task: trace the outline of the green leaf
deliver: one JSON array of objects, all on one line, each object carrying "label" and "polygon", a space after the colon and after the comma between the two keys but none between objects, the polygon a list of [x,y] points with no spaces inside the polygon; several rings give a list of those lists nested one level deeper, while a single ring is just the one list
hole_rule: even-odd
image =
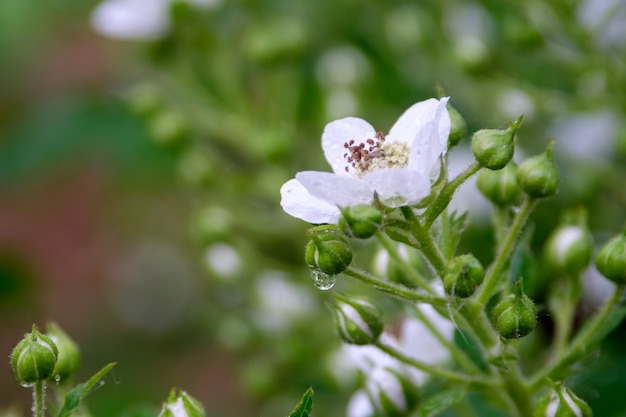
[{"label": "green leaf", "polygon": [[416,415],[419,417],[434,417],[440,414],[449,408],[461,402],[465,398],[467,391],[462,388],[455,388],[437,394],[425,400],[420,407]]},{"label": "green leaf", "polygon": [[58,417],[66,417],[79,406],[81,401],[89,394],[104,377],[117,363],[110,363],[104,367],[87,381],[76,386],[67,393],[63,407],[59,410]]},{"label": "green leaf", "polygon": [[311,412],[313,404],[313,389],[309,388],[303,395],[299,403],[288,417],[308,417]]}]

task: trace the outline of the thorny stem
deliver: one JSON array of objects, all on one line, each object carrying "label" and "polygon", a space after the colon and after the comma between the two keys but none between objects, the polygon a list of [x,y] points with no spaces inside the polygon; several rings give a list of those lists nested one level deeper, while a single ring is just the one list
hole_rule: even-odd
[{"label": "thorny stem", "polygon": [[487,273],[484,282],[474,297],[480,304],[485,305],[489,300],[495,291],[498,284],[498,279],[502,269],[511,254],[518,239],[522,228],[535,205],[536,200],[529,197],[525,200],[517,213],[509,230],[505,238],[500,247],[495,259],[492,264]]},{"label": "thorny stem", "polygon": [[412,235],[415,237],[419,244],[419,249],[424,255],[435,269],[440,277],[442,276],[445,268],[445,260],[439,249],[436,245],[430,233],[428,228],[423,226],[411,208],[407,206],[400,207],[400,209],[405,218],[409,223]]},{"label": "thorny stem", "polygon": [[44,387],[45,381],[39,380],[34,384],[33,391],[33,405],[32,407],[33,417],[43,417],[44,415],[45,404],[44,403],[44,393],[45,385]]},{"label": "thorny stem", "polygon": [[391,282],[383,280],[366,271],[357,268],[350,265],[343,273],[356,279],[380,291],[402,299],[416,302],[420,302],[443,307],[446,305],[446,300],[440,297],[423,292],[419,292]]},{"label": "thorny stem", "polygon": [[481,169],[480,163],[475,162],[464,171],[444,186],[443,188],[435,200],[426,210],[423,215],[424,225],[427,229],[432,225],[439,215],[449,204],[457,188],[465,182],[469,178]]}]

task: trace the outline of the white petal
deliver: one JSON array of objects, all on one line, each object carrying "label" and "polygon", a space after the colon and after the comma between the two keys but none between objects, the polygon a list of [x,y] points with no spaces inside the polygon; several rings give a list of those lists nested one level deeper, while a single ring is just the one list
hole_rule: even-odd
[{"label": "white petal", "polygon": [[370,187],[376,191],[381,201],[391,207],[399,207],[405,205],[412,205],[418,203],[430,194],[430,179],[418,171],[407,168],[389,168],[387,169],[379,169],[366,174],[363,179]]},{"label": "white petal", "polygon": [[326,223],[337,224],[340,217],[340,210],[335,206],[312,196],[300,182],[295,179],[291,179],[281,187],[281,205],[284,211],[294,217],[299,218],[310,223]]},{"label": "white petal", "polygon": [[366,139],[375,137],[376,132],[372,126],[363,119],[351,117],[347,117],[332,122],[326,125],[322,137],[322,147],[326,158],[335,173],[339,175],[347,175],[345,168],[349,165],[343,155],[347,152],[343,144],[352,139],[357,143],[363,143]]},{"label": "white petal", "polygon": [[165,0],[107,0],[96,7],[92,13],[91,18],[92,25],[96,31],[105,36],[116,39],[139,40],[149,40],[158,38],[164,35],[169,26],[169,2]]},{"label": "white petal", "polygon": [[341,207],[348,207],[360,204],[370,204],[373,200],[373,192],[364,181],[348,176],[341,176],[328,172],[308,171],[296,173],[296,178],[306,189],[312,196]]},{"label": "white petal", "polygon": [[349,402],[347,408],[346,413],[347,417],[372,417],[375,415],[375,411],[370,399],[365,390],[359,390],[354,393]]},{"label": "white petal", "polygon": [[430,176],[431,172],[438,174],[439,156],[447,150],[447,142],[450,130],[450,118],[446,108],[448,97],[439,100],[431,99],[417,103],[405,111],[391,129],[387,139],[391,141],[403,141],[411,144],[411,152],[408,166]]}]

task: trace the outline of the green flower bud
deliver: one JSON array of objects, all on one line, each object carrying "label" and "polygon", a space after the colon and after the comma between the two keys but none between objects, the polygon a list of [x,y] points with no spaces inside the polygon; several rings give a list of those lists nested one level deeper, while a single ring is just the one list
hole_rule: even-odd
[{"label": "green flower bud", "polygon": [[549,394],[543,397],[538,401],[533,413],[533,417],[592,417],[593,413],[587,403],[578,397],[568,388],[560,384],[556,384],[553,391]]},{"label": "green flower bud", "polygon": [[128,96],[127,101],[129,108],[137,115],[145,117],[149,117],[154,115],[163,108],[164,102],[162,94],[155,85],[149,83],[145,83],[133,87]]},{"label": "green flower bud", "polygon": [[33,325],[32,332],[25,334],[24,338],[18,343],[12,352],[10,359],[15,375],[17,382],[24,386],[29,386],[37,382],[44,381],[50,378],[53,374],[58,355],[58,351],[56,346],[50,338],[40,333],[35,325]]},{"label": "green flower bud", "polygon": [[577,224],[564,224],[556,228],[547,240],[544,251],[547,261],[556,269],[574,275],[578,274],[586,268],[591,258],[593,250],[593,243],[591,235],[589,231],[585,225],[586,221],[586,213],[578,211],[580,218]]},{"label": "green flower bud", "polygon": [[534,328],[536,324],[536,313],[535,306],[532,300],[523,293],[521,281],[515,284],[514,293],[507,296],[496,305],[492,311],[492,320],[497,331],[504,339],[521,338],[529,334]]},{"label": "green flower bud", "polygon": [[358,205],[342,209],[343,216],[340,220],[339,225],[344,232],[349,236],[361,239],[366,239],[372,237],[380,228],[382,224],[382,213],[377,209],[370,205]]},{"label": "green flower bud", "polygon": [[183,391],[179,390],[177,395],[175,387],[170,392],[167,402],[163,404],[163,407],[158,417],[205,417],[205,410],[201,403]]},{"label": "green flower bud", "polygon": [[150,120],[149,129],[151,136],[156,143],[161,145],[168,146],[179,143],[184,139],[188,132],[188,125],[186,119],[179,113],[168,109],[157,114]]},{"label": "green flower bud", "polygon": [[451,121],[451,128],[448,139],[448,148],[451,148],[459,144],[465,137],[467,133],[467,126],[466,122],[459,112],[453,107],[448,103],[447,108]]},{"label": "green flower bud", "polygon": [[555,141],[551,140],[546,151],[542,154],[527,159],[519,166],[516,176],[518,184],[522,190],[532,197],[537,198],[548,197],[556,194],[559,184],[559,172],[554,160],[553,151]]},{"label": "green flower bud", "polygon": [[53,374],[56,381],[66,381],[71,375],[75,373],[80,365],[81,357],[79,349],[76,343],[55,323],[52,322],[47,324],[46,328],[47,332],[46,334],[54,343],[58,350],[58,356],[55,368]]},{"label": "green flower bud", "polygon": [[343,341],[350,344],[363,345],[371,344],[375,342],[383,331],[384,325],[381,318],[382,314],[378,308],[369,302],[364,300],[349,298],[336,295],[333,308],[336,321],[336,325],[339,335]]},{"label": "green flower bud", "polygon": [[353,254],[346,237],[337,226],[331,225],[325,225],[312,228],[306,232],[311,237],[311,241],[307,245],[305,251],[305,261],[309,268],[321,271],[325,274],[332,276],[339,274],[345,270],[350,264],[352,260]]},{"label": "green flower bud", "polygon": [[626,230],[622,234],[609,241],[600,251],[596,259],[596,266],[599,272],[608,279],[618,284],[626,284]]},{"label": "green flower bud", "polygon": [[408,415],[417,405],[419,401],[419,387],[404,367],[392,367],[389,366],[376,368],[368,377],[366,385],[366,391],[375,409],[381,417],[398,417]]},{"label": "green flower bud", "polygon": [[466,254],[457,257],[453,259],[447,264],[443,280],[445,292],[449,295],[464,298],[470,297],[474,292],[478,285],[482,283],[485,273],[485,271],[480,261],[470,254]]},{"label": "green flower bud", "polygon": [[489,170],[481,170],[477,178],[477,186],[480,192],[493,203],[499,206],[504,207],[514,205],[519,199],[521,191],[516,179],[517,165],[512,161],[502,169],[497,171]]},{"label": "green flower bud", "polygon": [[510,123],[510,127],[504,130],[485,129],[475,132],[472,138],[471,147],[473,153],[477,161],[483,166],[493,170],[498,170],[504,168],[512,159],[514,152],[514,140],[515,134],[524,116],[520,116],[517,121]]}]

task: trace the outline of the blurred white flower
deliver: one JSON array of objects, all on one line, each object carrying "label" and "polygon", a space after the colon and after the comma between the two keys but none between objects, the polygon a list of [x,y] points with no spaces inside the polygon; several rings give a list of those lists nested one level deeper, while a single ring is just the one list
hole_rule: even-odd
[{"label": "blurred white flower", "polygon": [[241,258],[238,252],[230,245],[223,243],[216,243],[207,247],[205,254],[205,261],[210,270],[218,274],[222,278],[232,278],[241,270],[242,266]]},{"label": "blurred white flower", "polygon": [[581,2],[578,11],[578,18],[583,26],[595,34],[598,45],[607,49],[614,47],[622,47],[626,45],[626,3],[622,0],[586,0]]},{"label": "blurred white flower", "polygon": [[586,306],[594,310],[601,307],[605,303],[607,302],[615,290],[615,284],[611,281],[607,279],[598,271],[593,263],[583,274],[582,279],[582,303]]},{"label": "blurred white flower", "polygon": [[[416,318],[407,317],[401,323],[398,337],[388,333],[381,334],[381,341],[394,347],[410,357],[428,364],[434,364],[446,361],[449,357],[449,351],[441,342],[424,322]],[[370,387],[384,381],[371,381],[388,374],[384,369],[401,369],[415,386],[423,385],[430,376],[424,372],[399,362],[395,359],[373,346],[359,346],[346,344],[342,348],[344,357],[351,362],[354,367],[365,374]],[[419,311],[441,335],[443,339],[450,341],[454,338],[454,326],[452,322],[442,316],[429,305],[416,305]],[[348,406],[347,417],[369,417],[374,415],[374,406],[364,390],[359,390],[353,396]]]},{"label": "blurred white flower", "polygon": [[385,137],[382,132],[378,132],[365,120],[352,117],[337,120],[327,125],[322,136],[322,145],[325,156],[334,172],[304,171],[296,174],[296,178],[285,183],[281,189],[281,205],[288,214],[312,223],[337,223],[340,216],[339,207],[348,207],[360,204],[372,204],[375,193],[381,201],[392,207],[416,204],[430,194],[431,179],[439,173],[440,156],[446,152],[448,136],[450,131],[450,119],[446,106],[448,98],[439,100],[431,99],[417,103],[404,112]]},{"label": "blurred white flower", "polygon": [[593,113],[584,113],[572,115],[559,120],[549,129],[549,135],[558,138],[560,148],[572,156],[584,159],[603,159],[609,156],[612,152],[615,145],[615,141],[620,124],[620,118],[613,112],[608,110],[604,110]]},{"label": "blurred white flower", "polygon": [[[170,5],[173,0],[105,0],[94,9],[91,16],[91,22],[94,29],[104,36],[115,39],[130,40],[152,40],[160,38],[166,34],[170,26]],[[204,8],[216,6],[220,0],[186,0],[195,7]]]}]

